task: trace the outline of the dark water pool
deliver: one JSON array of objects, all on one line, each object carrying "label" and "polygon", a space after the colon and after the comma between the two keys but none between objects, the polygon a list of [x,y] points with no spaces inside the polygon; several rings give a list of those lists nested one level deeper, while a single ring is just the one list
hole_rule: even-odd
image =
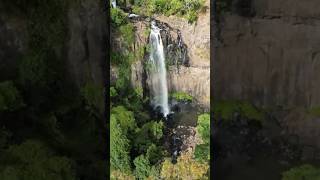
[{"label": "dark water pool", "polygon": [[177,126],[191,126],[195,127],[197,124],[197,119],[200,114],[204,113],[203,108],[202,110],[199,106],[189,103],[182,103],[177,106],[179,106],[179,110],[175,112],[174,112],[173,116],[174,124]]}]

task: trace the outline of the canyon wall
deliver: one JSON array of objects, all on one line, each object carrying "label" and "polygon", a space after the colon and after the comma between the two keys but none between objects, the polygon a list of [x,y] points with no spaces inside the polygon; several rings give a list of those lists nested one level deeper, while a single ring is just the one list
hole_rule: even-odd
[{"label": "canyon wall", "polygon": [[[97,85],[103,86],[103,63],[106,62],[106,50],[107,44],[106,40],[107,36],[106,14],[103,10],[103,4],[95,0],[91,0],[72,4],[68,7],[66,19],[67,19],[67,39],[64,43],[62,49],[56,51],[57,56],[66,61],[67,69],[71,78],[80,89],[86,82],[91,81]],[[0,76],[0,81],[16,77],[17,76],[19,63],[24,60],[22,57],[26,55],[28,50],[28,43],[30,36],[28,32],[27,24],[30,23],[26,17],[15,8],[15,13],[8,13],[4,2],[0,4],[0,72],[4,72],[3,74],[11,77]]]},{"label": "canyon wall", "polygon": [[320,2],[316,0],[304,1],[272,0],[257,0],[247,4],[247,7],[251,9],[251,15],[247,16],[243,16],[233,12],[225,14],[219,17],[220,22],[219,27],[219,45],[216,51],[216,57],[214,60],[214,96],[218,99],[236,99],[247,100],[259,106],[281,106],[288,107],[303,106],[308,108],[320,105],[320,14],[318,9]]},{"label": "canyon wall", "polygon": [[103,81],[107,78],[105,73],[107,66],[105,66],[107,59],[107,35],[108,37],[107,28],[107,16],[103,9],[104,9],[103,4],[95,0],[89,1],[83,1],[76,6],[71,8],[68,13],[69,24],[68,25],[69,33],[70,37],[68,43],[68,56],[69,70],[79,87],[88,81],[91,81],[96,84],[103,86]]},{"label": "canyon wall", "polygon": [[[212,68],[214,76],[213,80],[214,96],[214,100],[242,100],[250,102],[259,107],[274,108],[279,108],[283,111],[276,116],[280,123],[283,129],[283,133],[291,135],[298,135],[300,142],[307,145],[320,147],[319,139],[320,135],[320,119],[314,114],[310,114],[309,109],[320,107],[320,12],[318,8],[320,4],[318,0],[301,1],[295,0],[257,0],[253,1],[237,0],[231,8],[231,12],[226,12],[218,17],[218,30],[217,37],[218,41]],[[237,3],[243,5],[237,7]]]}]

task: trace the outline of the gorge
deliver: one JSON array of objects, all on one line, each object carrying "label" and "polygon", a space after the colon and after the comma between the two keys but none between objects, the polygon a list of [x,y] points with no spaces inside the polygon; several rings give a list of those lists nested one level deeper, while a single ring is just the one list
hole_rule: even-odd
[{"label": "gorge", "polygon": [[[129,175],[138,178],[149,177],[170,179],[180,177],[197,179],[201,177],[207,179],[209,175],[208,165],[209,161],[209,127],[210,117],[208,113],[209,109],[210,72],[209,49],[210,42],[209,21],[208,1],[175,1],[159,1],[123,2],[111,9],[112,24],[111,29],[111,86],[111,121],[115,124],[111,128],[112,138],[117,140],[112,140],[111,144],[113,148],[111,162],[111,173],[113,178]],[[126,122],[121,119],[120,110],[131,111],[135,120]],[[117,147],[123,147],[119,142],[128,142],[127,149],[119,151]],[[122,136],[113,135],[118,133],[115,126],[118,122]],[[206,25],[201,27],[197,24],[206,20]],[[189,36],[197,37],[203,41],[197,41]],[[195,13],[197,18],[186,16]],[[208,34],[200,32],[205,27]],[[126,164],[124,160],[134,165],[130,167]],[[131,152],[126,155],[119,155],[123,152]],[[193,174],[194,169],[200,173]],[[204,127],[205,131],[198,130]],[[153,152],[158,155],[151,156]],[[185,14],[179,14],[186,10]],[[186,172],[182,169],[190,169]],[[116,158],[121,156],[125,158]],[[126,123],[130,124],[129,128]]]}]

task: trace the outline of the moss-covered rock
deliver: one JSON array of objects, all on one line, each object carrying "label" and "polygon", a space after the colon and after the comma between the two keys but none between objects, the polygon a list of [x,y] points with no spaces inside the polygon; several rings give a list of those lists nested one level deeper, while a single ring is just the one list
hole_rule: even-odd
[{"label": "moss-covered rock", "polygon": [[247,102],[239,101],[219,101],[221,102],[214,103],[213,108],[212,108],[216,118],[220,117],[225,120],[229,120],[233,118],[234,113],[239,113],[240,115],[252,120],[262,121],[264,118],[264,112],[261,110],[260,110],[251,104]]}]

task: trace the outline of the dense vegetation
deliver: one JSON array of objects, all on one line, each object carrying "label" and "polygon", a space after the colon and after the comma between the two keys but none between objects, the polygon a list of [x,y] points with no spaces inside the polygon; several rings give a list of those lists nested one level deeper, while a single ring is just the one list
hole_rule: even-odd
[{"label": "dense vegetation", "polygon": [[197,128],[196,126],[197,132],[200,136],[202,140],[202,143],[197,145],[195,151],[194,155],[196,160],[209,163],[210,159],[210,115],[206,113],[201,115],[198,117]]},{"label": "dense vegetation", "polygon": [[306,164],[298,167],[292,168],[291,169],[287,171],[282,174],[282,180],[316,180],[320,179],[320,169],[315,167],[311,165]]},{"label": "dense vegetation", "polygon": [[12,62],[17,61],[14,67],[3,67],[11,69],[0,69],[0,180],[27,179],[37,180],[80,179],[101,180],[106,178],[106,161],[103,157],[105,153],[105,137],[101,134],[106,131],[102,118],[103,104],[103,88],[97,84],[93,84],[90,80],[80,88],[76,86],[67,71],[65,51],[68,37],[67,20],[67,10],[71,5],[69,1],[59,0],[50,0],[46,1],[36,0],[23,0],[15,1],[3,0],[0,5],[6,9],[7,16],[16,17],[26,22],[27,34],[27,47],[25,52],[16,59],[11,59]]},{"label": "dense vegetation", "polygon": [[195,22],[197,20],[199,12],[204,9],[204,0],[152,0],[154,1],[146,0],[135,0],[131,1],[121,0],[117,2],[123,7],[130,6],[132,6],[133,12],[140,15],[151,16],[156,13],[157,14],[163,14],[167,16],[174,15],[180,16],[185,18],[191,23]]}]

